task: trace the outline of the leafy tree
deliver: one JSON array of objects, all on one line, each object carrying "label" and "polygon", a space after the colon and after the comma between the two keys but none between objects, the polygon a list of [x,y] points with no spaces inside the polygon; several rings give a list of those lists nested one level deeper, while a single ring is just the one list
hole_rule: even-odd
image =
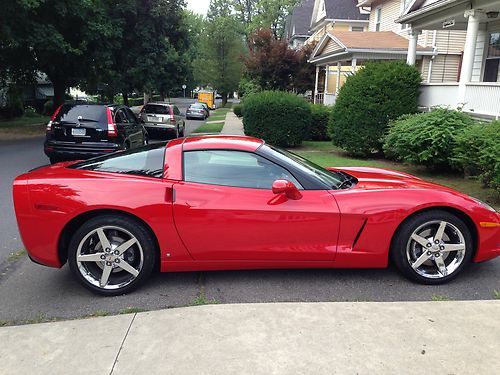
[{"label": "leafy tree", "polygon": [[[116,30],[108,18],[105,10],[104,1],[68,0],[63,2],[55,0],[15,0],[2,7],[3,14],[2,25],[2,41],[5,34],[9,39],[0,45],[0,55],[12,54],[10,60],[4,61],[10,73],[21,70],[34,76],[36,71],[45,72],[54,86],[54,106],[61,104],[64,100],[65,92],[68,87],[77,85],[102,58],[107,52],[106,41],[111,40],[115,37]],[[16,67],[16,62],[18,58],[22,58],[21,68]]]},{"label": "leafy tree", "polygon": [[203,85],[210,85],[219,91],[222,94],[224,103],[229,93],[236,91],[241,76],[242,68],[241,56],[243,49],[243,40],[238,31],[239,26],[238,22],[232,12],[230,5],[225,0],[212,0],[209,9],[207,16],[207,21],[201,38],[200,53],[198,57],[194,62],[195,77],[198,82]]},{"label": "leafy tree", "polygon": [[255,81],[264,89],[283,90],[293,90],[292,78],[299,67],[299,55],[297,51],[289,47],[286,41],[276,39],[271,29],[260,29],[250,38],[249,53],[245,60],[246,74],[248,78]]},{"label": "leafy tree", "polygon": [[189,69],[188,40],[188,26],[182,9],[183,1],[179,0],[126,0],[118,7],[109,2],[107,12],[117,29],[119,34],[111,46],[110,55],[105,64],[100,64],[94,75],[88,77],[86,87],[89,91],[104,90],[110,98],[121,91],[124,99],[124,103],[128,105],[128,95],[134,91],[150,93],[154,91],[165,97],[173,91],[178,91],[184,82]]}]

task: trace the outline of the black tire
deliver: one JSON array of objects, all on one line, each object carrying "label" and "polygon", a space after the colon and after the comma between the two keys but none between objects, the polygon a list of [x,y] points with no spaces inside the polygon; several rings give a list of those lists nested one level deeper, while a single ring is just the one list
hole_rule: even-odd
[{"label": "black tire", "polygon": [[[398,229],[394,236],[391,246],[390,256],[393,262],[398,270],[407,278],[422,284],[431,285],[436,285],[445,283],[450,281],[457,277],[470,262],[474,251],[473,239],[469,229],[465,223],[458,217],[449,212],[441,210],[433,210],[418,213],[408,218]],[[410,238],[418,228],[425,228],[426,224],[438,226],[437,222],[446,222],[446,228],[454,233],[460,232],[464,241],[465,253],[459,264],[452,273],[442,276],[436,265],[436,273],[440,274],[434,278],[428,276],[424,276],[412,267],[409,250],[413,241],[417,247],[420,246],[420,255],[426,252],[430,254],[427,250],[436,251],[437,253],[436,257],[440,256],[446,262],[445,254],[433,249],[428,243],[426,248],[418,244]],[[427,260],[428,264],[434,262],[433,258]],[[422,264],[419,268],[432,267]],[[448,256],[452,255],[451,251]]]},{"label": "black tire", "polygon": [[53,164],[63,161],[61,158],[55,157],[49,157],[50,164]]},{"label": "black tire", "polygon": [[[149,231],[137,220],[125,216],[115,215],[102,215],[89,220],[86,222],[76,231],[71,239],[68,250],[68,263],[71,270],[75,277],[84,287],[97,294],[108,296],[123,295],[135,289],[145,282],[151,274],[156,262],[157,253],[157,248],[153,239]],[[102,287],[94,284],[90,281],[99,276],[97,267],[100,267],[102,276],[105,261],[93,262],[81,262],[81,264],[88,265],[92,265],[95,272],[89,271],[89,269],[80,270],[77,260],[78,249],[81,242],[93,232],[102,227],[108,227],[119,228],[128,232],[134,236],[138,243],[130,246],[130,249],[124,252],[122,260],[129,262],[129,259],[124,259],[128,251],[132,251],[136,252],[142,250],[142,267],[138,267],[138,275],[134,276],[122,269],[117,269],[115,274],[115,266],[114,265],[110,274],[110,279],[117,278],[117,283],[125,279],[135,277],[123,287],[116,287],[116,284],[109,282],[109,286]],[[104,229],[109,231],[106,237],[116,229]],[[89,280],[85,278],[81,272],[85,272]],[[136,264],[141,259],[136,259]],[[94,253],[85,255],[93,255]]]}]

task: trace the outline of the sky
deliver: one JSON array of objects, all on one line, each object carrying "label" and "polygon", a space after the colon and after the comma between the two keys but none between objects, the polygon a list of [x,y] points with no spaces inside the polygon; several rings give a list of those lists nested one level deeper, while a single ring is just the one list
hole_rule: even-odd
[{"label": "sky", "polygon": [[210,0],[186,0],[187,8],[197,13],[202,15],[206,15],[209,6]]}]

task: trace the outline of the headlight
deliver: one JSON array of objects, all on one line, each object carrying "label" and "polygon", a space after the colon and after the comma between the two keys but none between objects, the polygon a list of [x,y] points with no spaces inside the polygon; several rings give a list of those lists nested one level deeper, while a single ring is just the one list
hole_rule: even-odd
[{"label": "headlight", "polygon": [[475,201],[484,208],[485,208],[493,212],[498,212],[493,207],[482,201],[476,198],[471,198]]}]

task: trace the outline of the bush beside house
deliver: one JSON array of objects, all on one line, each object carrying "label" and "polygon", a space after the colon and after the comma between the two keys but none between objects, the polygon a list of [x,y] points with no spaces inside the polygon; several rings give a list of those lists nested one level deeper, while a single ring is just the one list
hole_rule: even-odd
[{"label": "bush beside house", "polygon": [[431,112],[408,115],[404,115],[390,124],[383,149],[386,156],[402,161],[438,168],[445,168],[450,166],[450,160],[455,142],[455,138],[464,128],[473,124],[471,117],[464,113],[458,111],[445,109],[437,109]]},{"label": "bush beside house", "polygon": [[294,94],[280,91],[264,91],[248,96],[245,100],[244,106],[243,121],[245,134],[264,139],[271,144],[280,146],[291,147],[300,145],[307,135],[311,121],[311,112],[309,104],[303,99]]},{"label": "bush beside house", "polygon": [[313,104],[310,106],[311,112],[311,122],[308,135],[307,140],[318,141],[325,141],[330,139],[328,132],[328,123],[331,113],[331,107],[328,107],[321,104]]},{"label": "bush beside house", "polygon": [[417,112],[418,106],[419,87],[421,80],[421,76],[419,72],[414,66],[410,66],[401,61],[385,61],[369,63],[348,79],[340,90],[330,119],[329,128],[334,144],[357,156],[365,156],[382,149],[383,137],[387,129],[388,123],[404,114]]},{"label": "bush beside house", "polygon": [[485,123],[475,124],[466,128],[455,137],[455,145],[451,159],[451,163],[464,171],[466,175],[475,176],[479,176],[484,183],[500,192],[500,142],[499,138],[500,130],[500,121],[496,121],[489,124]]}]

